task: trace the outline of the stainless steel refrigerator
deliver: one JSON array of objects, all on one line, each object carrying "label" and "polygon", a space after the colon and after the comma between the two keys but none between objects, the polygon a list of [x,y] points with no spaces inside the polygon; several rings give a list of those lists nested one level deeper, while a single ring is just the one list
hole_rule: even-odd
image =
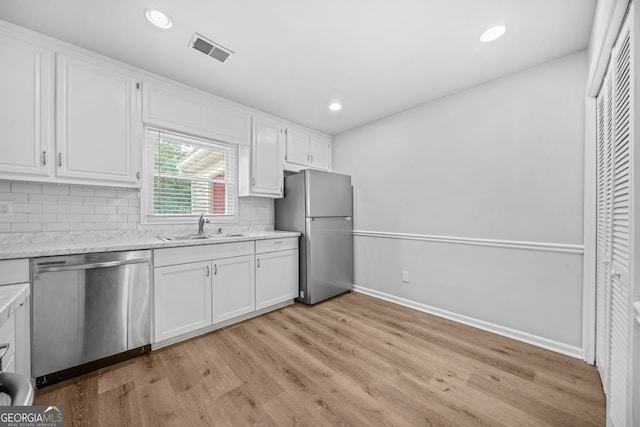
[{"label": "stainless steel refrigerator", "polygon": [[296,231],[302,233],[299,247],[300,265],[299,296],[296,300],[310,305],[352,289],[354,280],[353,255],[352,190],[350,176],[328,172],[308,169],[285,177],[284,198],[275,200],[275,227],[279,230]]}]

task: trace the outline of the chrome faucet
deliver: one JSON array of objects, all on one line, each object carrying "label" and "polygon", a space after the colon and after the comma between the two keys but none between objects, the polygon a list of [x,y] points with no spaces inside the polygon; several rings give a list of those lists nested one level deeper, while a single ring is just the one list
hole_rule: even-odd
[{"label": "chrome faucet", "polygon": [[204,218],[204,214],[203,212],[200,216],[198,224],[198,234],[202,235],[203,233],[204,235],[204,227],[205,223],[209,223],[211,221],[208,219]]}]

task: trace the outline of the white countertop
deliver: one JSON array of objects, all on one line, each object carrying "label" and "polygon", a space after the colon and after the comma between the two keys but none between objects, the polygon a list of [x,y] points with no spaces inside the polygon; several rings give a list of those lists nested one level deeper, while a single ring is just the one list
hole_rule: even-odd
[{"label": "white countertop", "polygon": [[30,294],[30,285],[27,283],[23,284],[18,284],[4,285],[0,286],[0,326],[2,326],[14,313],[20,305]]},{"label": "white countertop", "polygon": [[131,231],[127,232],[86,232],[64,233],[26,233],[19,235],[0,235],[0,259],[12,259],[100,252],[165,248],[172,247],[206,245],[245,241],[250,241],[301,236],[299,232],[279,231],[256,231],[240,232],[244,236],[226,237],[217,237],[210,239],[194,241],[165,241],[147,232]]}]

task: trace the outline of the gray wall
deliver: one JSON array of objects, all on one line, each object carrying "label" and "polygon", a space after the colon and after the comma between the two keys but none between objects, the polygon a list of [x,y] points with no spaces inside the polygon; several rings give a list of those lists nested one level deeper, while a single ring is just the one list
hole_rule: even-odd
[{"label": "gray wall", "polygon": [[[352,175],[354,187],[354,219],[356,231],[356,285],[376,294],[578,356],[582,334],[582,293],[584,93],[587,69],[587,54],[583,51],[415,108],[333,137],[333,170]],[[401,283],[401,270],[410,272],[410,283]],[[371,235],[365,232],[384,232],[390,235]]]}]

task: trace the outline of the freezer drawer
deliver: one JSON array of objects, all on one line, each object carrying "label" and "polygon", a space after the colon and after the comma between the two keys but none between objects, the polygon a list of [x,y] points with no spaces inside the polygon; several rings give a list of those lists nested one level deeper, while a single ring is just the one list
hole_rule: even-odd
[{"label": "freezer drawer", "polygon": [[354,280],[353,261],[353,243],[352,222],[351,218],[308,218],[306,223],[305,244],[304,252],[306,268],[306,279],[300,288],[302,292],[300,298],[304,303],[313,304],[352,289]]}]

